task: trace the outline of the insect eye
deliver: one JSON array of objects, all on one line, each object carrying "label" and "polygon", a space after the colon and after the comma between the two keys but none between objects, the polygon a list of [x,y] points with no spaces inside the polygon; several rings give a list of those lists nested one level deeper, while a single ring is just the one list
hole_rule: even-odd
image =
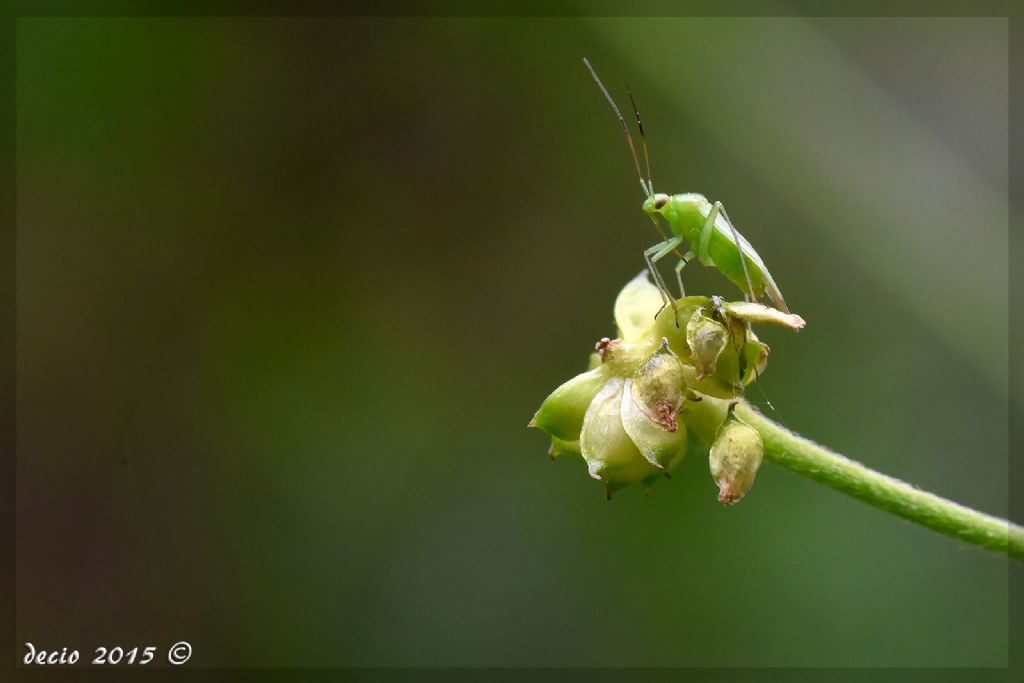
[{"label": "insect eye", "polygon": [[661,209],[667,204],[668,200],[668,196],[664,196],[657,198],[654,205],[655,209]]}]

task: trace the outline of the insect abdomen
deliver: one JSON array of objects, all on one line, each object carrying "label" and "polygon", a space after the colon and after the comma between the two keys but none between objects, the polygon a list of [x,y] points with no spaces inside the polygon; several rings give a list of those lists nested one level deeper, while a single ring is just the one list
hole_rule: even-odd
[{"label": "insect abdomen", "polygon": [[749,275],[750,283],[754,290],[755,298],[761,296],[765,289],[764,266],[760,258],[752,248],[743,248],[738,245],[729,237],[717,230],[712,234],[708,250],[711,262],[704,265],[713,265],[744,292],[748,290],[747,279],[740,258],[740,252],[742,248],[746,271]]}]

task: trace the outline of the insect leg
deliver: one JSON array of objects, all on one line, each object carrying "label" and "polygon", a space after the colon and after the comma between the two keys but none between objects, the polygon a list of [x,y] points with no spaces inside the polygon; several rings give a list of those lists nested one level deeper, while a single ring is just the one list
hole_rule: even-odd
[{"label": "insect leg", "polygon": [[684,241],[682,237],[674,237],[660,244],[661,249],[655,252],[652,256],[652,261],[656,262],[673,251]]},{"label": "insect leg", "polygon": [[[720,201],[714,205],[720,209],[731,231],[740,255],[740,260],[750,291],[750,301],[757,302],[757,298],[754,293],[746,262],[747,258],[740,243],[740,233],[733,225]],[[776,307],[786,313],[790,312],[779,289],[768,270],[762,266],[762,274],[764,282],[765,291]]]},{"label": "insect leg", "polygon": [[657,244],[647,249],[643,252],[645,260],[656,284],[664,299],[665,305],[671,305],[675,306],[675,301],[664,282],[660,273],[656,268],[655,263],[666,255],[670,253],[682,243],[683,239],[679,237],[674,237],[663,242]]},{"label": "insect leg", "polygon": [[693,259],[695,255],[692,249],[685,253],[675,267],[675,272],[680,292],[680,298],[685,298],[686,296],[682,280],[681,273],[683,269],[689,261]]},{"label": "insect leg", "polygon": [[751,301],[756,302],[757,298],[755,294],[746,264],[746,257],[743,250],[739,233],[730,220],[724,206],[720,201],[716,201],[714,207],[720,210],[733,235],[739,255],[742,268],[748,285],[748,289]]},{"label": "insect leg", "polygon": [[[740,261],[748,286],[749,293],[744,292],[744,301],[757,301],[746,264],[746,257],[744,253],[739,233],[729,218],[721,201],[716,201],[714,208],[720,210],[730,228],[739,256]],[[736,345],[738,349],[738,359],[739,385],[745,394],[743,379],[746,367],[746,338],[751,332],[751,322],[747,319],[744,326],[745,332],[743,341]]]},{"label": "insect leg", "polygon": [[699,233],[693,243],[698,257],[703,264],[708,265],[713,263],[709,251],[711,237],[716,219],[719,212],[719,205],[716,203],[710,211]]}]

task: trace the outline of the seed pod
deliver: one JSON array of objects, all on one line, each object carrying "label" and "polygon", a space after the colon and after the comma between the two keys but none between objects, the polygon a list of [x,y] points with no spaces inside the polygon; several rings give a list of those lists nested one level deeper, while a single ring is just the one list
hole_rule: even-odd
[{"label": "seed pod", "polygon": [[709,462],[712,475],[719,488],[719,501],[726,504],[732,504],[739,501],[749,490],[752,486],[763,456],[763,442],[758,432],[735,416],[730,405],[729,414],[717,433],[710,451]]},{"label": "seed pod", "polygon": [[702,296],[689,296],[675,301],[675,306],[664,306],[656,318],[655,325],[648,334],[655,337],[668,339],[670,348],[685,362],[689,363],[692,355],[686,337],[686,329],[687,323],[699,308],[709,305],[710,298]]},{"label": "seed pod", "polygon": [[667,339],[663,337],[661,347],[638,368],[633,379],[631,391],[633,399],[640,411],[650,419],[670,432],[676,431],[677,427],[675,416],[683,402],[684,382],[684,372],[683,365],[678,358],[669,348]]},{"label": "seed pod", "polygon": [[798,331],[806,325],[804,319],[799,315],[783,312],[756,302],[725,302],[723,306],[725,311],[730,315],[751,323],[767,323],[789,328],[794,331]]},{"label": "seed pod", "polygon": [[[758,339],[752,331],[746,329],[738,319],[730,318],[730,332],[735,343],[729,344],[719,357],[715,370],[714,377],[731,388],[733,395],[744,386],[759,378],[766,366],[770,348]],[[738,352],[742,348],[743,356]]]},{"label": "seed pod", "polygon": [[590,405],[584,418],[580,440],[581,453],[588,466],[588,471],[592,477],[605,483],[609,499],[616,490],[633,483],[640,483],[660,472],[644,458],[624,428],[621,417],[621,407],[624,385],[624,379],[612,376],[599,392]]},{"label": "seed pod", "polygon": [[546,398],[527,426],[538,428],[557,438],[567,441],[575,441],[579,439],[585,414],[591,402],[603,386],[610,373],[604,366],[579,375],[561,385]]},{"label": "seed pod", "polygon": [[765,343],[760,341],[752,331],[747,331],[745,348],[746,364],[746,371],[743,381],[745,385],[759,378],[766,368],[768,358],[770,351],[770,347]]},{"label": "seed pod", "polygon": [[621,418],[624,429],[646,460],[667,475],[682,459],[686,451],[687,437],[687,428],[675,428],[675,420],[673,419],[673,429],[669,430],[662,424],[651,419],[638,405],[634,397],[633,390],[637,385],[635,380],[626,379],[624,386],[621,407]]},{"label": "seed pod", "polygon": [[702,309],[698,309],[690,318],[686,327],[687,342],[690,347],[698,381],[706,376],[714,373],[719,356],[726,347],[730,337],[729,332],[723,324],[705,315]]}]

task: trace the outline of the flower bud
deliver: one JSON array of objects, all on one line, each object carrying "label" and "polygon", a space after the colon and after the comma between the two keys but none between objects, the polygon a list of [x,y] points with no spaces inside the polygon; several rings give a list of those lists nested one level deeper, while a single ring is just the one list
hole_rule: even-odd
[{"label": "flower bud", "polygon": [[545,399],[528,426],[538,428],[557,438],[567,441],[575,441],[579,439],[585,414],[591,402],[604,385],[610,373],[602,366],[579,375],[561,385]]},{"label": "flower bud", "polygon": [[730,405],[729,413],[716,435],[715,440],[710,450],[709,462],[712,475],[719,488],[719,501],[726,504],[732,504],[739,501],[749,490],[752,486],[763,456],[763,442],[758,432],[735,416]]},{"label": "flower bud", "polygon": [[691,350],[697,378],[699,380],[710,374],[714,373],[720,354],[725,349],[730,337],[729,330],[721,323],[705,315],[703,309],[697,309],[688,321],[686,328],[686,335],[688,344]]}]

